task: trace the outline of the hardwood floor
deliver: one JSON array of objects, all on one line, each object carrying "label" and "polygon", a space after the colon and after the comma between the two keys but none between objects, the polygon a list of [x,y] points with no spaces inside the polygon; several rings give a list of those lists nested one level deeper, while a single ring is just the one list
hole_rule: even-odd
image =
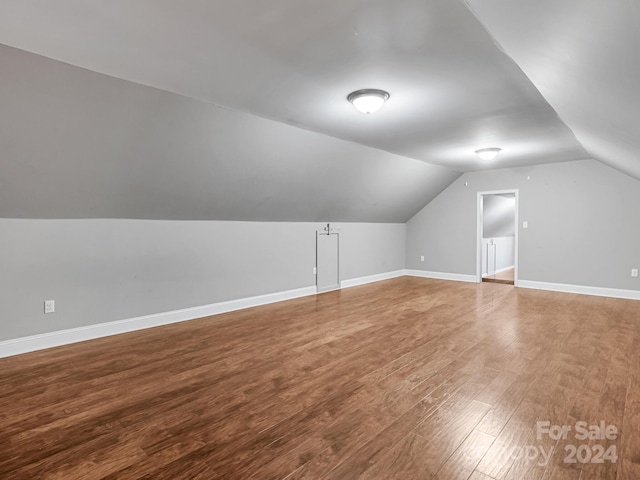
[{"label": "hardwood floor", "polygon": [[[511,288],[488,283],[472,284],[405,277],[360,287],[0,360],[0,479],[288,479],[473,479],[640,479],[640,302]],[[618,427],[617,439],[576,441],[573,430],[567,439],[537,438],[536,421],[572,426],[582,420],[593,426],[603,421]],[[594,452],[598,445],[617,449],[617,463],[565,463],[566,449],[574,444]],[[536,459],[518,456],[515,447],[526,448]],[[550,462],[543,466],[539,448],[550,453]]]},{"label": "hardwood floor", "polygon": [[512,269],[507,270],[491,275],[486,276],[482,278],[483,282],[508,284],[514,285],[515,272],[513,267]]}]

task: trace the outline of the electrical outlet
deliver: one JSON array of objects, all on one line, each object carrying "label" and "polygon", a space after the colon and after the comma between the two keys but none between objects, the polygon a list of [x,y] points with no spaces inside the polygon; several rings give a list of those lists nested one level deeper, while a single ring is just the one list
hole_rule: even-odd
[{"label": "electrical outlet", "polygon": [[424,262],[425,261],[425,257],[423,256],[421,256],[420,259],[421,262]]},{"label": "electrical outlet", "polygon": [[631,272],[631,277],[637,277],[639,276],[639,272],[638,269],[632,269]]},{"label": "electrical outlet", "polygon": [[313,275],[317,275],[317,267],[313,267]]},{"label": "electrical outlet", "polygon": [[44,313],[46,314],[55,312],[55,300],[46,300],[44,303]]}]

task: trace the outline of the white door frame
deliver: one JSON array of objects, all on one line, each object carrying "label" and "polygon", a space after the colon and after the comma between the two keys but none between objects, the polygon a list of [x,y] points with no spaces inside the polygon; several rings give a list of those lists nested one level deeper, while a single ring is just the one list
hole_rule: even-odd
[{"label": "white door frame", "polygon": [[477,245],[476,252],[477,256],[476,267],[476,283],[482,283],[482,248],[483,226],[483,210],[482,197],[486,195],[507,194],[515,194],[515,211],[514,266],[514,286],[518,286],[519,272],[519,189],[505,189],[507,190],[484,191],[477,193]]}]

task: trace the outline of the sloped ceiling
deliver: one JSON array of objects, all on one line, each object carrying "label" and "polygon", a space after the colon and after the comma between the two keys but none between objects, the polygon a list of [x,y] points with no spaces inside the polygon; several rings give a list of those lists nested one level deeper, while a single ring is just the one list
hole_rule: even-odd
[{"label": "sloped ceiling", "polygon": [[227,220],[404,222],[460,175],[451,170],[269,120],[77,68],[5,46],[0,48],[0,217],[35,218],[113,218]]},{"label": "sloped ceiling", "polygon": [[508,55],[513,58],[593,157],[640,180],[640,3],[636,0],[467,0],[478,18]]},{"label": "sloped ceiling", "polygon": [[[0,54],[0,129],[0,216],[166,218],[260,220],[405,221],[464,171],[574,160],[590,157],[565,123],[512,58],[504,53],[462,0],[288,0],[228,2],[206,0],[114,0],[107,2],[76,0],[2,0],[0,8]],[[348,92],[361,88],[384,88],[392,97],[379,114],[368,116],[357,113],[345,99]],[[472,151],[489,146],[500,146],[504,150],[493,164],[481,163]]]}]

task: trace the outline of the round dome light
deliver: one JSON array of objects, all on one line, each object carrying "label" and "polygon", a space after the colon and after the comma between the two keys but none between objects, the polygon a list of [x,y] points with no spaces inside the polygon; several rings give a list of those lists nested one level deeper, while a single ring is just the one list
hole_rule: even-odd
[{"label": "round dome light", "polygon": [[351,102],[358,111],[365,114],[370,114],[379,110],[390,97],[389,93],[385,91],[376,89],[364,89],[355,91],[348,95],[347,100]]},{"label": "round dome light", "polygon": [[495,159],[502,149],[497,147],[493,147],[491,148],[485,148],[477,150],[475,152],[482,160],[489,161]]}]

